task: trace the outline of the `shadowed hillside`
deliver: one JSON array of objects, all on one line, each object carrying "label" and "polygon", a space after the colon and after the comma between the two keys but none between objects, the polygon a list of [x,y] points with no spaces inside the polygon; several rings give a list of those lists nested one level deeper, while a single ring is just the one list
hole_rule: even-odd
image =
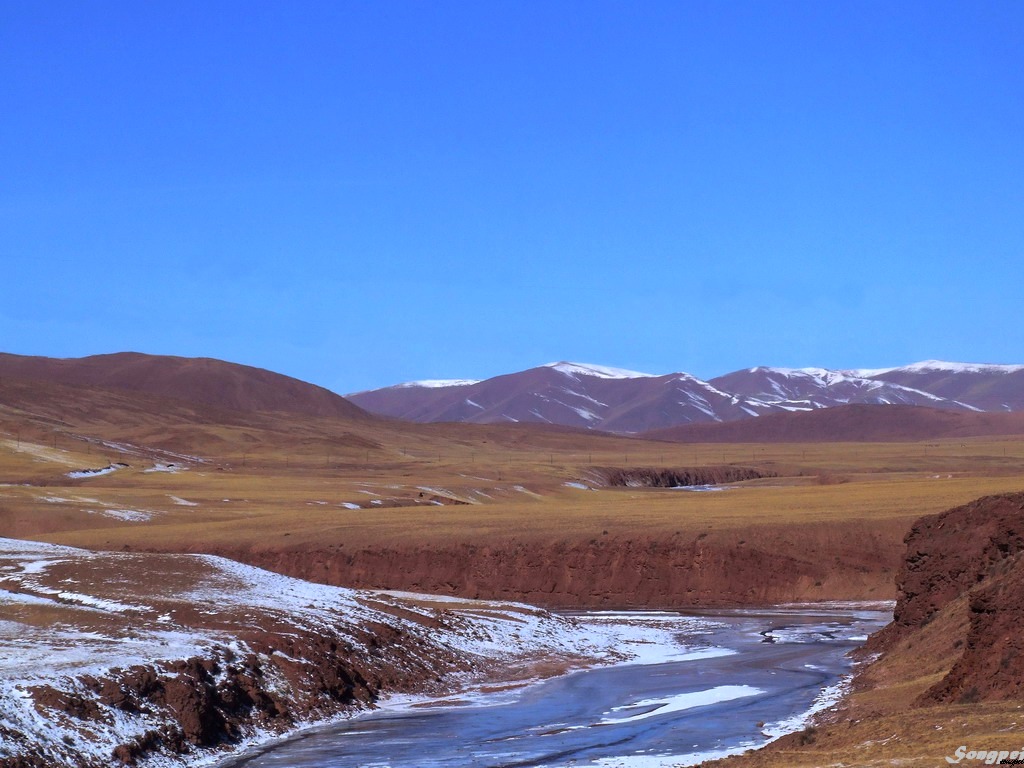
[{"label": "shadowed hillside", "polygon": [[646,438],[681,442],[704,443],[865,442],[907,441],[1024,434],[1024,413],[985,413],[947,410],[905,405],[858,405],[832,407],[809,412],[770,414],[754,419],[718,424],[693,424],[652,431],[645,434]]}]

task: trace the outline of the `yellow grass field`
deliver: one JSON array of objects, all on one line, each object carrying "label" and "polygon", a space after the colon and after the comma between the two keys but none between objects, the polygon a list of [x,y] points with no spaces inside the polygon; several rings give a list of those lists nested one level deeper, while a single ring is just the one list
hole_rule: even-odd
[{"label": "yellow grass field", "polygon": [[[226,544],[268,546],[278,537],[291,536],[290,546],[334,540],[356,546],[388,541],[417,543],[590,537],[595,534],[656,536],[675,532],[848,521],[908,524],[914,519],[987,494],[1024,488],[1024,440],[991,438],[919,443],[834,443],[734,445],[682,445],[552,430],[451,425],[358,425],[295,419],[286,424],[227,426],[160,425],[105,439],[103,427],[91,438],[120,446],[154,447],[196,456],[203,461],[177,460],[178,472],[151,471],[173,460],[152,452],[89,442],[65,429],[46,432],[33,425],[5,429],[0,438],[0,525],[4,534],[93,547],[199,548]],[[610,488],[603,485],[594,467],[705,467],[745,466],[776,476],[734,484],[727,491],[701,493],[661,488]],[[115,461],[130,465],[110,474],[80,479],[66,477],[71,470],[104,467]],[[116,510],[138,511],[140,515],[113,515]]]}]

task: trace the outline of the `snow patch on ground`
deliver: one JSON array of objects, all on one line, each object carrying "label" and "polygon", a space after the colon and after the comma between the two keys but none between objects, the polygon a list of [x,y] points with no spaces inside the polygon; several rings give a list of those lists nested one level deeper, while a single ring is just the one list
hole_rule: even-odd
[{"label": "snow patch on ground", "polygon": [[75,462],[65,450],[36,444],[16,439],[3,439],[0,443],[9,450],[30,455],[39,460],[48,461],[69,466],[73,466]]},{"label": "snow patch on ground", "polygon": [[149,520],[157,513],[150,511],[127,509],[108,509],[92,510],[94,509],[85,510],[90,514],[99,514],[104,516],[122,520],[128,522],[144,522]]},{"label": "snow patch on ground", "polygon": [[594,768],[682,768],[686,766],[698,766],[710,761],[719,759],[742,753],[757,746],[754,742],[748,742],[735,747],[678,755],[634,755],[599,758],[589,764]]},{"label": "snow patch on ground", "polygon": [[514,491],[525,494],[531,496],[535,498],[542,498],[542,495],[528,489],[521,485],[514,485],[513,488]]},{"label": "snow patch on ground", "polygon": [[123,463],[114,463],[102,468],[78,470],[66,473],[66,476],[73,479],[78,479],[96,477],[106,475],[128,467],[128,465]]},{"label": "snow patch on ground", "polygon": [[848,675],[837,683],[822,690],[805,712],[775,723],[766,724],[762,731],[772,742],[786,734],[804,729],[812,720],[815,715],[838,704],[849,691],[852,676]]},{"label": "snow patch on ground", "polygon": [[143,470],[144,473],[176,473],[187,470],[187,467],[171,463],[169,464],[157,462],[153,467]]}]

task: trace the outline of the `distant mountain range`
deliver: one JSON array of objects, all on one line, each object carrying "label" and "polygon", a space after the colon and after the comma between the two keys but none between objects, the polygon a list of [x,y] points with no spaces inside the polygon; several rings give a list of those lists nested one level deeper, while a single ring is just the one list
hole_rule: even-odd
[{"label": "distant mountain range", "polygon": [[413,382],[347,395],[348,399],[369,412],[417,422],[455,422],[488,423],[535,422],[623,433],[640,433],[683,425],[728,422],[776,413],[796,413],[847,405],[909,405],[956,411],[1001,412],[1024,410],[1024,365],[993,365],[927,361],[896,368],[845,370],[757,367],[737,371],[705,381],[686,373],[657,375],[587,364],[559,362],[484,380],[433,380]]},{"label": "distant mountain range", "polygon": [[[485,380],[439,380],[412,382],[344,397],[317,386],[262,369],[210,359],[119,353],[72,359],[61,359],[0,354],[0,382],[19,380],[171,399],[179,405],[249,414],[275,412],[374,424],[376,414],[414,422],[531,423],[631,434],[649,433],[658,439],[755,441],[784,436],[794,439],[828,439],[846,434],[887,440],[905,433],[920,436],[1019,433],[1016,419],[977,418],[1019,411],[1024,418],[1024,365],[980,365],[929,361],[896,368],[843,370],[755,367],[704,381],[686,373],[655,375],[602,366],[559,362]],[[856,409],[864,405],[918,406],[911,409]],[[827,414],[818,411],[848,406]]]}]

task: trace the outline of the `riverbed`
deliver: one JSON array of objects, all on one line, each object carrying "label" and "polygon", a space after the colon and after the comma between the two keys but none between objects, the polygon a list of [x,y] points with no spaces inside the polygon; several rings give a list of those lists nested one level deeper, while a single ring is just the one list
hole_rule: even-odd
[{"label": "riverbed", "polygon": [[235,768],[428,768],[467,766],[486,768],[577,768],[581,766],[640,768],[686,765],[760,746],[781,734],[802,728],[808,714],[835,701],[852,664],[847,654],[892,618],[881,606],[830,605],[679,613],[667,612],[578,613],[576,620],[598,626],[620,623],[642,637],[644,626],[669,631],[674,646],[633,644],[631,661],[580,670],[567,675],[496,690],[469,692],[450,699],[392,698],[379,709],[329,726],[310,730],[226,764]]}]

